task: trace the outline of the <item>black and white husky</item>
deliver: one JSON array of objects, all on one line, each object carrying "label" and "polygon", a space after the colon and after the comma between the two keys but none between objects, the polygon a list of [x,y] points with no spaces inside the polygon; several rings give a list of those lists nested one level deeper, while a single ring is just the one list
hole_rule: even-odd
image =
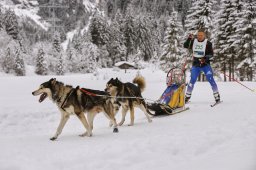
[{"label": "black and white husky", "polygon": [[[39,88],[32,93],[34,96],[41,95],[39,99],[40,103],[44,101],[47,97],[53,101],[57,106],[61,113],[61,119],[55,135],[49,139],[54,140],[61,134],[62,130],[69,118],[71,114],[76,115],[82,123],[86,130],[87,131],[79,136],[92,136],[93,122],[95,115],[100,112],[103,112],[105,115],[111,122],[114,126],[113,132],[118,132],[117,124],[115,118],[115,113],[118,109],[111,101],[106,92],[102,91],[87,89],[84,88],[80,89],[79,87],[73,88],[72,86],[66,85],[53,78],[46,82],[41,84]],[[85,113],[87,113],[87,120],[85,114]]]}]

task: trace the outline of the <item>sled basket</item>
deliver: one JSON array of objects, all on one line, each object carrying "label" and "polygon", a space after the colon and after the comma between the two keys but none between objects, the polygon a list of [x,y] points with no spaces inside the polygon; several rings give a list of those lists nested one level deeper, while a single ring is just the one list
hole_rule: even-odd
[{"label": "sled basket", "polygon": [[158,115],[162,115],[167,114],[169,115],[176,112],[174,111],[177,109],[185,108],[185,87],[186,89],[185,80],[185,75],[183,70],[179,68],[176,67],[169,70],[166,77],[166,83],[167,87],[157,102],[153,103],[148,103],[148,108],[153,111],[154,111],[156,116]]}]

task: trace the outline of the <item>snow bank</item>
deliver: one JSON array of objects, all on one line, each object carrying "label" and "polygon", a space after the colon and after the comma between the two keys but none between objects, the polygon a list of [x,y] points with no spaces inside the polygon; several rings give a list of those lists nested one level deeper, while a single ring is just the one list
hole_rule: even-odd
[{"label": "snow bank", "polygon": [[135,64],[131,62],[123,61],[121,61],[114,64],[116,65],[114,66],[118,67],[124,64],[129,64],[127,65],[135,66]]}]

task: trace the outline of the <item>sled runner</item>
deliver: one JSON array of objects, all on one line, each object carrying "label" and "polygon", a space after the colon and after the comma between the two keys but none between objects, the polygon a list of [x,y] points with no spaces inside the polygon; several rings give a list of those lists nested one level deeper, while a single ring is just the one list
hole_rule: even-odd
[{"label": "sled runner", "polygon": [[186,86],[185,81],[185,75],[183,70],[179,68],[173,68],[167,73],[166,82],[167,87],[166,89],[156,103],[148,103],[147,105],[149,109],[155,112],[153,116],[166,115],[172,115],[189,109],[185,107],[185,90]]}]

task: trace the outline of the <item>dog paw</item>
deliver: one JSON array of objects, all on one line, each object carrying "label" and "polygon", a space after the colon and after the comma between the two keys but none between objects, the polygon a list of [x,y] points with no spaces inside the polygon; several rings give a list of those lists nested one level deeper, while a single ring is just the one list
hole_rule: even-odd
[{"label": "dog paw", "polygon": [[51,141],[53,141],[57,139],[57,137],[54,137],[50,138]]},{"label": "dog paw", "polygon": [[117,127],[113,129],[113,133],[118,133],[119,131]]},{"label": "dog paw", "polygon": [[118,126],[122,126],[124,122],[120,122],[119,124],[118,122]]},{"label": "dog paw", "polygon": [[86,133],[84,133],[78,136],[82,137],[86,137],[85,136],[91,137],[92,135],[92,133],[84,132]]},{"label": "dog paw", "polygon": [[112,127],[113,125],[113,123],[111,121],[109,124],[109,127]]},{"label": "dog paw", "polygon": [[132,123],[128,124],[128,126],[133,126],[134,124],[135,123]]},{"label": "dog paw", "polygon": [[85,137],[87,134],[87,132],[84,133],[79,135],[81,137]]}]

